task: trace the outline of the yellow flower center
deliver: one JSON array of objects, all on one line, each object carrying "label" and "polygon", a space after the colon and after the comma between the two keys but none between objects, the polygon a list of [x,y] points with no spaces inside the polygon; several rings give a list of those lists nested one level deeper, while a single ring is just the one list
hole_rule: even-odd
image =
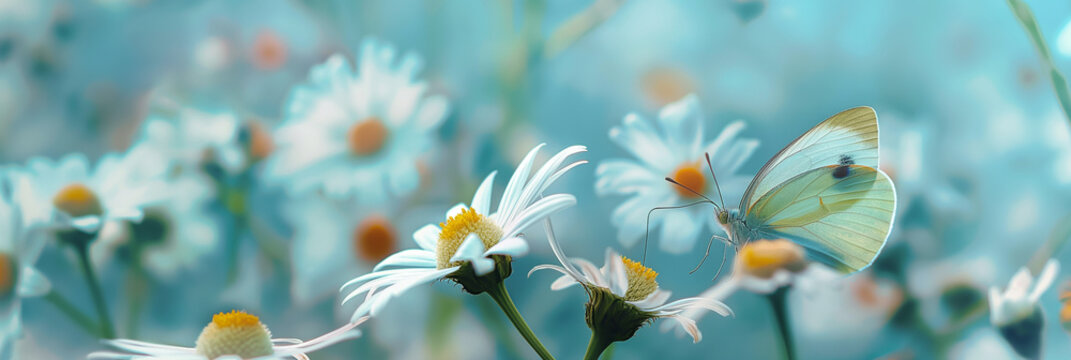
[{"label": "yellow flower center", "polygon": [[389,220],[382,216],[374,215],[367,218],[361,222],[355,231],[354,238],[354,250],[357,257],[373,263],[378,262],[382,260],[394,252],[397,242],[397,238],[393,227]]},{"label": "yellow flower center", "polygon": [[272,346],[270,330],[262,324],[256,316],[240,311],[233,310],[228,313],[220,313],[213,316],[213,320],[202,331],[196,342],[196,352],[210,359],[214,359],[226,355],[236,355],[244,359],[273,355],[274,351]]},{"label": "yellow flower center", "polygon": [[16,261],[9,255],[5,253],[0,253],[0,300],[8,298],[14,294],[18,275],[18,270]]},{"label": "yellow flower center", "polygon": [[659,288],[656,280],[658,273],[651,269],[646,267],[640,263],[622,256],[622,260],[625,266],[628,282],[628,286],[625,296],[625,300],[630,301],[639,301],[645,299]]},{"label": "yellow flower center", "polygon": [[57,192],[53,199],[53,203],[56,208],[68,214],[73,217],[78,217],[92,215],[99,215],[103,214],[103,209],[99,200],[95,193],[88,187],[80,183],[71,183]]},{"label": "yellow flower center", "polygon": [[490,219],[470,208],[466,208],[460,213],[450,218],[444,223],[439,224],[442,229],[437,246],[437,268],[442,269],[460,265],[463,263],[450,261],[462,243],[469,234],[476,234],[482,241],[486,250],[498,243],[503,235],[503,230]]},{"label": "yellow flower center", "polygon": [[351,127],[347,133],[347,138],[350,150],[356,155],[361,156],[365,156],[374,154],[380,151],[386,143],[389,135],[389,130],[378,117],[372,116],[358,122]]},{"label": "yellow flower center", "polygon": [[[690,164],[686,163],[681,165],[674,173],[672,178],[681,184],[698,193],[703,193],[705,188],[706,182],[704,175],[699,164],[695,163]],[[696,194],[675,184],[667,184],[673,187],[682,198],[698,198]]]},{"label": "yellow flower center", "polygon": [[806,265],[804,250],[798,245],[786,239],[777,239],[775,240],[759,240],[750,242],[744,245],[737,254],[735,265],[739,271],[760,278],[770,278],[777,270],[784,269],[794,272],[802,270]]}]

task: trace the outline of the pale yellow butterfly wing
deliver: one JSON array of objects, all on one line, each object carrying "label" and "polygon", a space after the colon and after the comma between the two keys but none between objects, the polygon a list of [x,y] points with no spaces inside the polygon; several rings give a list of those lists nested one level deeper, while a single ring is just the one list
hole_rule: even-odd
[{"label": "pale yellow butterfly wing", "polygon": [[816,168],[838,164],[843,157],[847,157],[855,164],[877,168],[879,160],[878,147],[879,145],[877,115],[871,107],[857,107],[840,112],[817,125],[796,139],[773,157],[764,165],[752,181],[741,200],[740,210],[747,214],[758,200],[772,189],[798,175]]},{"label": "pale yellow butterfly wing", "polygon": [[807,171],[785,181],[755,201],[750,212],[743,218],[755,236],[763,238],[785,238],[803,245],[812,259],[845,272],[854,272],[865,268],[871,264],[883,247],[891,230],[896,209],[895,189],[889,177],[883,172],[872,167],[860,165],[843,166],[831,165]]}]

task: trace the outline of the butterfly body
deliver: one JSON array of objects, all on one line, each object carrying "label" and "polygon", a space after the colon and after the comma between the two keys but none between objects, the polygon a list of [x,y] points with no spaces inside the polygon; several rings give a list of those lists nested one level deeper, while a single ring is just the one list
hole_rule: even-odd
[{"label": "butterfly body", "polygon": [[737,209],[717,208],[715,216],[728,236],[728,242],[737,248],[753,240],[785,238],[802,245],[811,259],[847,273],[862,270],[871,264],[883,247],[892,227],[896,204],[895,188],[887,175],[878,168],[878,134],[876,113],[867,106],[843,111],[817,125],[784,148],[761,169],[747,189]]}]

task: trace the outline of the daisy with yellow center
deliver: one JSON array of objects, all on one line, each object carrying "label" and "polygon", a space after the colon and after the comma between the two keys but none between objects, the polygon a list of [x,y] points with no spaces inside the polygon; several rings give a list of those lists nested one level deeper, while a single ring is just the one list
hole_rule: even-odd
[{"label": "daisy with yellow center", "polygon": [[267,161],[266,174],[293,194],[321,193],[332,199],[356,198],[363,205],[385,203],[389,198],[406,196],[418,187],[421,181],[417,163],[434,142],[435,131],[444,120],[448,110],[448,102],[441,96],[429,94],[427,83],[418,77],[423,61],[413,53],[400,54],[392,45],[368,38],[362,44],[356,65],[339,53],[311,69],[307,82],[294,88],[286,105],[286,119],[275,132],[275,150]]},{"label": "daisy with yellow center", "polygon": [[612,214],[611,221],[618,230],[617,237],[619,242],[627,247],[633,246],[650,231],[650,239],[657,239],[663,251],[680,254],[691,251],[698,238],[709,236],[709,232],[723,232],[709,209],[700,206],[653,214],[648,225],[648,213],[653,207],[684,205],[701,199],[694,193],[664,180],[670,178],[698,193],[709,194],[713,187],[704,154],[708,153],[725,199],[730,199],[741,195],[751,177],[735,174],[759,144],[757,140],[737,137],[746,126],[742,121],[729,122],[713,140],[705,141],[703,113],[696,95],[678,96],[662,108],[654,121],[633,113],[624,117],[620,126],[610,129],[609,137],[632,156],[628,159],[611,159],[601,162],[596,170],[595,192],[601,196],[629,196]]},{"label": "daisy with yellow center", "polygon": [[143,214],[142,208],[163,198],[167,193],[164,189],[164,183],[157,178],[131,175],[139,171],[135,165],[145,162],[141,160],[151,155],[141,151],[131,151],[125,154],[106,154],[93,170],[86,156],[79,154],[68,155],[57,161],[41,158],[35,158],[28,161],[25,167],[17,170],[29,177],[34,184],[35,206],[23,209],[35,217],[52,218],[51,228],[58,230],[76,229],[86,233],[96,233],[106,222],[119,221],[139,221]]},{"label": "daisy with yellow center", "polygon": [[272,338],[271,332],[256,316],[243,311],[234,310],[214,315],[210,323],[203,328],[195,343],[195,347],[182,347],[125,339],[109,340],[105,343],[117,351],[91,353],[89,359],[203,359],[207,360],[222,359],[262,360],[277,359],[310,359],[306,354],[341,342],[359,337],[362,333],[355,328],[368,318],[362,318],[309,341],[287,338]]},{"label": "daisy with yellow center", "polygon": [[560,290],[580,283],[589,294],[589,301],[586,306],[586,320],[593,333],[586,359],[597,359],[599,354],[613,342],[628,340],[642,326],[657,318],[672,318],[698,342],[703,338],[694,321],[679,314],[689,310],[711,311],[723,316],[732,315],[732,310],[721,301],[699,297],[682,299],[667,303],[671,295],[670,291],[660,289],[657,279],[658,273],[640,263],[622,256],[611,249],[607,249],[603,268],[599,268],[586,259],[566,257],[555,237],[549,219],[544,222],[549,243],[560,264],[537,265],[529,272],[529,276],[536,271],[545,269],[557,271],[564,274],[550,285],[551,290]]},{"label": "daisy with yellow center", "polygon": [[[532,149],[523,159],[509,181],[495,211],[491,210],[491,199],[495,172],[486,177],[477,190],[470,205],[458,204],[447,212],[445,221],[438,225],[429,224],[415,232],[413,236],[420,248],[401,251],[390,256],[375,266],[373,272],[347,282],[340,290],[347,294],[343,300],[343,305],[363,296],[363,301],[353,314],[354,319],[368,314],[375,316],[393,299],[413,287],[443,279],[449,279],[462,285],[466,291],[475,294],[486,292],[495,299],[530,343],[534,341],[505,291],[501,281],[511,274],[511,258],[526,254],[529,247],[521,232],[533,224],[560,210],[575,204],[575,197],[568,194],[542,195],[546,189],[569,170],[586,161],[566,162],[567,158],[586,150],[583,146],[568,147],[550,158],[532,174],[532,165],[543,144]],[[547,355],[541,345],[533,344],[540,356]]]}]

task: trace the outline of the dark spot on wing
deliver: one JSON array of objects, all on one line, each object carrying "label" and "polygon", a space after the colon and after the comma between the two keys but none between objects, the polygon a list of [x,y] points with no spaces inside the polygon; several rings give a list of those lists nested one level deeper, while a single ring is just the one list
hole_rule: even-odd
[{"label": "dark spot on wing", "polygon": [[842,179],[846,177],[850,174],[851,166],[854,162],[850,155],[841,155],[841,156],[837,166],[833,171],[832,176],[836,179]]}]

